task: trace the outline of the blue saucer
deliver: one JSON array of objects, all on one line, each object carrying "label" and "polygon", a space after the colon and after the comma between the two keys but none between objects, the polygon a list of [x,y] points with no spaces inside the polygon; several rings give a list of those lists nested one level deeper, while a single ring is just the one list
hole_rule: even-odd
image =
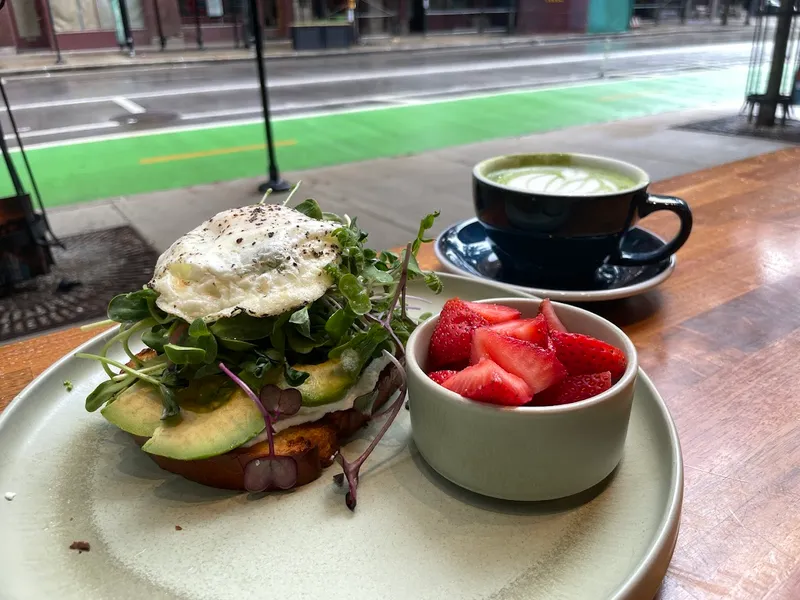
[{"label": "blue saucer", "polygon": [[[504,265],[496,253],[482,225],[475,218],[450,226],[438,237],[434,246],[436,255],[447,271],[454,273],[506,284],[531,294],[565,302],[592,302],[624,298],[643,293],[659,285],[671,275],[676,265],[676,256],[657,264],[629,267],[605,265],[598,270],[590,289],[549,289],[537,286],[535,281],[526,280]],[[629,252],[648,252],[662,247],[665,243],[661,238],[643,228],[635,227],[626,235],[622,244],[623,250]]]}]

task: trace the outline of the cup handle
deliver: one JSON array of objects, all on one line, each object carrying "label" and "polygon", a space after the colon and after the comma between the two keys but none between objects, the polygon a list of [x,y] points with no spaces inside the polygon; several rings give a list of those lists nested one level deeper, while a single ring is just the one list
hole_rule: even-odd
[{"label": "cup handle", "polygon": [[620,249],[618,255],[610,261],[615,265],[629,266],[646,265],[660,262],[668,258],[679,250],[688,239],[692,229],[693,217],[688,204],[683,200],[677,197],[653,194],[647,194],[643,202],[638,205],[638,215],[640,219],[656,211],[666,210],[674,213],[680,218],[680,229],[677,235],[670,241],[660,248],[649,252],[624,252]]}]

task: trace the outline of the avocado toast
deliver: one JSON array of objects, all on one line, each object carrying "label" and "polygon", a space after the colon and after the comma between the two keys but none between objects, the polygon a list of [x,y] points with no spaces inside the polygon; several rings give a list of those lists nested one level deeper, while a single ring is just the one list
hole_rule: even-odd
[{"label": "avocado toast", "polygon": [[[405,288],[407,280],[420,277],[437,294],[442,286],[434,273],[420,271],[415,256],[438,212],[424,217],[417,236],[401,253],[377,252],[365,246],[367,236],[353,219],[323,212],[314,200],[307,200],[294,208],[267,203],[223,211],[180,238],[158,260],[152,280],[143,289],[112,298],[108,311],[109,321],[121,324],[98,354],[78,354],[101,363],[108,376],[86,399],[86,410],[99,411],[109,422],[132,435],[141,448],[163,468],[204,485],[255,492],[293,488],[311,482],[336,459],[343,468],[336,481],[348,483],[347,505],[354,509],[359,469],[373,447],[351,464],[340,452],[340,445],[379,412],[388,416],[375,441],[386,431],[404,398],[403,345],[418,323],[406,313]],[[129,359],[125,364],[107,357],[109,349],[120,344]],[[130,347],[140,337],[146,348],[136,354]],[[390,408],[379,411],[394,396]]]}]

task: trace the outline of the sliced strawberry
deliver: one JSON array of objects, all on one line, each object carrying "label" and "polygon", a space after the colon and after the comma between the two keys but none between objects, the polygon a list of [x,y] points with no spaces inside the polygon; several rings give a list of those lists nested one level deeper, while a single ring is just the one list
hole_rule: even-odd
[{"label": "sliced strawberry", "polygon": [[544,299],[541,303],[539,309],[539,314],[544,316],[551,331],[567,332],[568,331],[556,314],[551,302],[549,299]]},{"label": "sliced strawberry", "polygon": [[518,310],[505,306],[499,305],[465,301],[465,304],[471,309],[485,318],[489,323],[494,324],[519,319],[521,314]]},{"label": "sliced strawberry", "polygon": [[470,360],[473,365],[484,358],[489,358],[494,361],[504,369],[521,378],[527,383],[533,393],[536,394],[557,383],[567,376],[567,372],[563,365],[558,361],[553,350],[543,348],[529,342],[503,335],[487,327],[475,331],[473,337],[473,346]]},{"label": "sliced strawberry", "polygon": [[445,381],[444,387],[467,398],[488,403],[509,406],[518,406],[528,403],[531,399],[533,394],[524,380],[504,370],[496,363],[489,359],[484,359],[478,364],[468,367]]},{"label": "sliced strawberry", "polygon": [[458,371],[452,370],[440,370],[428,374],[429,378],[435,382],[439,384],[443,384],[446,380],[458,373]]},{"label": "sliced strawberry", "polygon": [[568,377],[558,384],[549,388],[536,396],[535,401],[536,405],[544,406],[568,404],[593,397],[609,389],[612,385],[611,373],[607,371],[600,373],[572,376]]},{"label": "sliced strawberry", "polygon": [[619,349],[611,345],[586,335],[573,333],[552,332],[551,336],[558,359],[563,363],[570,375],[577,375],[597,373],[609,371],[613,381],[617,381],[623,374],[627,366],[627,360],[625,354]]},{"label": "sliced strawberry", "polygon": [[488,324],[485,318],[471,310],[466,303],[456,297],[447,301],[443,308],[438,322],[432,335],[429,347],[428,366],[429,370],[437,370],[448,367],[461,368],[467,364],[470,356],[472,331],[477,328]]},{"label": "sliced strawberry", "polygon": [[548,326],[544,315],[539,314],[536,318],[528,319],[520,319],[516,320],[489,326],[489,329],[505,335],[533,343],[542,347],[548,347]]}]

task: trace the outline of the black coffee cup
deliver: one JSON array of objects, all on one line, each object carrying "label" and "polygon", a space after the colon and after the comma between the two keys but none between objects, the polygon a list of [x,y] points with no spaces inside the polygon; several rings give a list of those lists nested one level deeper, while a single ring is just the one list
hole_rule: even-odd
[{"label": "black coffee cup", "polygon": [[[688,240],[692,227],[692,214],[686,202],[679,198],[648,193],[649,177],[645,171],[631,164],[604,157],[578,154],[521,154],[496,157],[479,162],[473,169],[473,193],[476,213],[504,266],[532,284],[559,286],[568,289],[590,286],[603,265],[633,266],[654,264],[667,260]],[[639,253],[625,252],[620,248],[625,235],[641,218],[661,209],[673,212],[680,218],[680,230],[674,238],[656,250]]]}]

